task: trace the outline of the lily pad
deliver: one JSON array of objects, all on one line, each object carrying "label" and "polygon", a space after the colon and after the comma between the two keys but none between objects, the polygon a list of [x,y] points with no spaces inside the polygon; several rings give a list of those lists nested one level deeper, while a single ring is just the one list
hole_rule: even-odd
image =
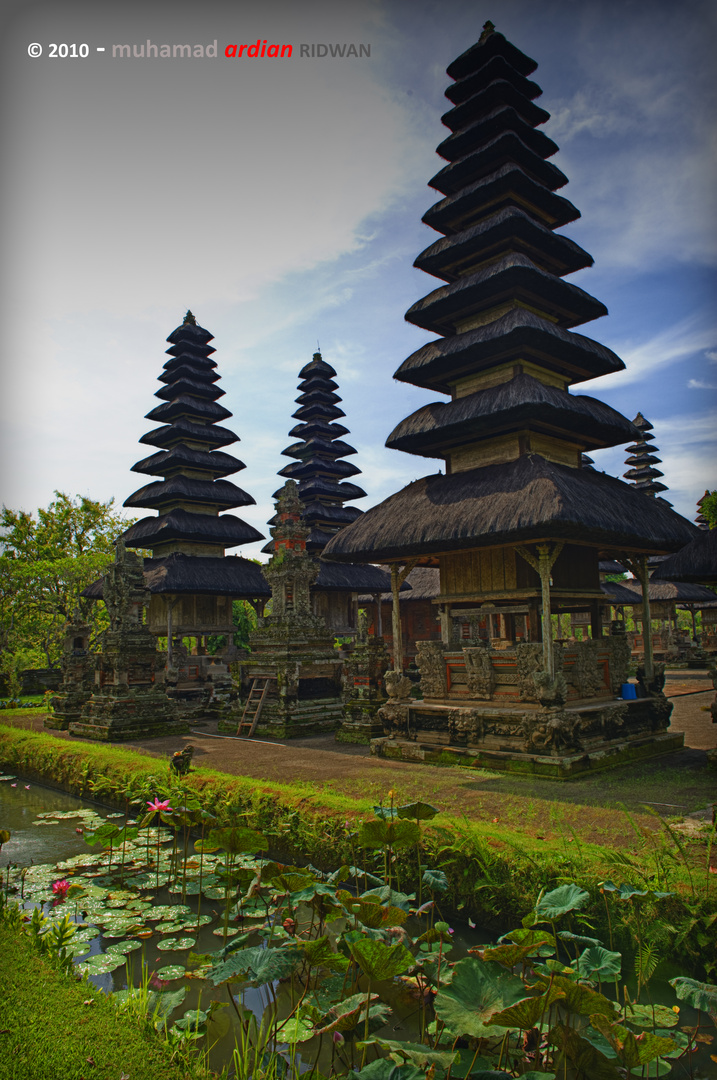
[{"label": "lily pad", "polygon": [[662,1028],[671,1028],[677,1025],[679,1021],[679,1014],[669,1007],[662,1005],[654,1005],[654,1018],[652,1006],[635,1004],[630,1007],[625,1018],[628,1023],[641,1028],[651,1029],[655,1026]]},{"label": "lily pad", "polygon": [[196,938],[185,937],[183,938],[170,938],[156,944],[159,951],[181,951],[187,949],[193,948],[196,943]]},{"label": "lily pad", "polygon": [[16,780],[17,778],[16,776],[10,775],[4,775],[0,776],[0,781],[7,781]]},{"label": "lily pad", "polygon": [[167,965],[154,972],[160,979],[168,981],[178,979],[184,977],[187,969],[182,965]]},{"label": "lily pad", "polygon": [[569,884],[561,886],[542,896],[536,905],[535,912],[539,919],[554,920],[570,911],[582,909],[589,899],[589,894],[574,884]]},{"label": "lily pad", "polygon": [[143,944],[139,941],[133,940],[126,940],[116,943],[114,943],[107,947],[106,953],[127,954],[141,948]]},{"label": "lily pad", "polygon": [[106,953],[93,956],[82,962],[81,966],[85,968],[90,975],[107,973],[115,970],[120,967],[124,966],[126,960],[124,954],[116,953]]}]

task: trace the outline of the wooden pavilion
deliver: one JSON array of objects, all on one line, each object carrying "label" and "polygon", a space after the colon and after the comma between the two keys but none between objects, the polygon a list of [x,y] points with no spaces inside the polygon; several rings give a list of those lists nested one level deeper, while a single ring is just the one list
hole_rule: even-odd
[{"label": "wooden pavilion", "polygon": [[[406,486],[337,534],[323,551],[326,560],[391,563],[395,614],[399,581],[415,564],[434,565],[440,570],[441,642],[417,641],[423,703],[398,700],[383,710],[388,738],[376,746],[377,752],[423,759],[452,755],[560,775],[676,746],[681,737],[664,734],[671,708],[655,681],[648,640],[643,684],[649,696],[633,702],[614,703],[628,672],[624,634],[602,638],[599,559],[617,556],[634,566],[647,594],[647,554],[674,551],[694,536],[695,528],[661,502],[583,463],[584,453],[638,439],[638,429],[620,413],[592,397],[571,395],[570,386],[625,367],[613,352],[573,328],[607,313],[604,305],[564,277],[593,263],[588,253],[556,230],[580,216],[575,207],[557,192],[568,180],[548,159],[559,149],[539,128],[550,116],[534,102],[542,90],[528,78],[538,65],[486,24],[482,38],[449,66],[451,107],[442,120],[451,132],[437,149],[447,163],[429,182],[442,196],[422,219],[441,234],[414,262],[443,283],[407,311],[407,320],[439,336],[404,360],[395,378],[448,395],[450,400],[425,406],[401,422],[386,440],[389,447],[443,461],[445,469]],[[567,648],[552,643],[551,613],[589,611],[592,639]],[[460,625],[468,619],[475,636],[466,642]],[[486,646],[489,621],[499,629]]]}]

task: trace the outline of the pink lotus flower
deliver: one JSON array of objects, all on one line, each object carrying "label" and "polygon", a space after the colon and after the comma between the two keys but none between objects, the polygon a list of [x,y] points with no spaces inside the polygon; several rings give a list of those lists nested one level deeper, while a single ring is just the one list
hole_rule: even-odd
[{"label": "pink lotus flower", "polygon": [[70,882],[66,879],[62,879],[52,883],[52,890],[56,897],[56,902],[61,902],[65,900],[70,887]]},{"label": "pink lotus flower", "polygon": [[172,811],[169,800],[161,801],[155,798],[154,802],[147,801],[148,807],[155,813],[166,811]]}]

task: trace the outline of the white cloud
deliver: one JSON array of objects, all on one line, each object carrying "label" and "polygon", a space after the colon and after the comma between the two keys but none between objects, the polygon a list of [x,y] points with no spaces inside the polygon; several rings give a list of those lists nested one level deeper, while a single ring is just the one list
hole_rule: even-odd
[{"label": "white cloud", "polygon": [[638,344],[629,342],[606,342],[625,362],[627,370],[602,376],[585,384],[598,392],[617,386],[621,387],[652,375],[659,370],[704,350],[714,340],[715,330],[705,325],[704,319],[694,314],[658,332],[649,339]]},{"label": "white cloud", "polygon": [[688,388],[693,389],[713,390],[717,390],[717,384],[712,384],[696,379],[690,379],[687,384]]},{"label": "white cloud", "polygon": [[717,362],[717,351],[707,351],[705,354],[708,359],[713,362]]}]

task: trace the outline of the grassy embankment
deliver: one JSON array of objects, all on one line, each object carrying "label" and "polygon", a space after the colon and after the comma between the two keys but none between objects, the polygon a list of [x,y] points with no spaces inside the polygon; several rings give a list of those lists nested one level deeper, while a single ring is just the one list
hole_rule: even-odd
[{"label": "grassy embankment", "polygon": [[113,1001],[86,981],[74,981],[55,969],[36,953],[28,936],[0,925],[0,1075],[5,1080],[117,1080],[123,1075],[131,1080],[188,1080],[201,1072],[173,1060],[170,1048],[157,1037],[148,1020],[120,1014]]}]

